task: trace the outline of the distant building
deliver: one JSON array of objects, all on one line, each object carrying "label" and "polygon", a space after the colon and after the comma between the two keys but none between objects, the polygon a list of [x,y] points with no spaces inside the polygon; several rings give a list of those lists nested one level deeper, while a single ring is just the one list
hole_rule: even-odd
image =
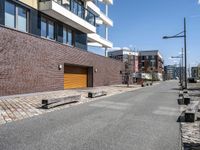
[{"label": "distant building", "polygon": [[192,77],[200,79],[200,65],[199,65],[195,67],[192,67],[191,70],[191,75]]},{"label": "distant building", "polygon": [[108,57],[119,60],[125,63],[126,62],[128,61],[128,56],[131,56],[131,64],[133,65],[132,69],[133,73],[137,73],[139,71],[138,68],[138,57],[139,53],[137,52],[132,51],[131,49],[125,48],[120,48],[116,50],[112,50],[108,52]]},{"label": "distant building", "polygon": [[164,66],[164,78],[165,80],[169,80],[176,79],[176,66],[174,65],[166,65],[168,66]]},{"label": "distant building", "polygon": [[125,62],[127,62],[128,58],[128,56],[130,57],[131,55],[131,59],[133,68],[133,77],[135,78],[152,79],[152,74],[154,80],[163,80],[164,67],[163,64],[164,63],[163,58],[158,50],[144,51],[135,52],[127,48],[120,48],[116,50],[112,50],[108,52],[108,57],[119,60]]},{"label": "distant building", "polygon": [[179,77],[183,78],[184,81],[185,79],[185,67],[176,67],[175,70],[175,74],[176,78],[181,78]]},{"label": "distant building", "polygon": [[139,72],[142,73],[143,78],[152,79],[152,75],[153,75],[153,79],[156,80],[163,80],[164,66],[164,61],[162,56],[158,50],[150,50],[148,51],[139,51]]},{"label": "distant building", "polygon": [[[129,82],[130,83],[136,82],[136,79],[138,75],[138,52],[135,52],[128,48],[120,48],[118,49],[112,50],[108,52],[108,57],[118,60],[119,60],[125,63],[125,70],[122,71],[123,84],[124,82],[125,84]],[[128,78],[132,77],[131,78],[131,79]]]}]

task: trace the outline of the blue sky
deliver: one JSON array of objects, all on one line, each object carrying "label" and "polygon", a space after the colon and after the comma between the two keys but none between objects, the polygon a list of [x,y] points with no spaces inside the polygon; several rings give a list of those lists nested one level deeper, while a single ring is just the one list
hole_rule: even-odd
[{"label": "blue sky", "polygon": [[[160,50],[163,56],[164,56],[165,64],[174,64],[176,60],[168,59],[172,56],[177,56],[181,50],[183,46],[183,39],[172,39],[164,40],[161,38],[165,35],[175,35],[183,30],[183,19],[185,16],[187,20],[188,50],[188,62],[192,67],[196,64],[200,63],[200,5],[198,4],[198,0],[114,0],[114,5],[109,7],[109,15],[112,19],[114,23],[114,27],[109,29],[109,36],[110,40],[114,43],[114,47],[129,47],[133,49],[140,50],[149,50],[156,49]],[[95,53],[104,54],[103,50],[94,49]]]}]

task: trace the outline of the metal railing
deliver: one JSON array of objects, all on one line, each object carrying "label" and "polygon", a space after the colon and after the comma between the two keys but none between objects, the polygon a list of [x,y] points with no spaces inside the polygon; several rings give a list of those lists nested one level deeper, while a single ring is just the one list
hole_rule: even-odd
[{"label": "metal railing", "polygon": [[92,0],[93,3],[98,6],[99,2],[98,0]]},{"label": "metal railing", "polygon": [[66,9],[70,11],[86,21],[91,24],[95,26],[96,26],[96,17],[92,12],[87,9],[81,4],[76,0],[69,0],[67,4],[66,1],[66,0],[65,1],[65,2],[64,4],[64,0],[39,0],[39,2],[46,2],[53,1],[57,3]]}]

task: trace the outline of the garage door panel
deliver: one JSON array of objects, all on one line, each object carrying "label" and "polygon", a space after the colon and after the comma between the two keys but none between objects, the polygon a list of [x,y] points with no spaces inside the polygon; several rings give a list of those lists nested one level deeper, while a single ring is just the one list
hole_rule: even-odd
[{"label": "garage door panel", "polygon": [[64,89],[77,88],[83,88],[87,87],[87,77],[88,79],[87,72],[87,68],[76,67],[72,66],[67,66],[66,68],[65,66],[64,81]]}]

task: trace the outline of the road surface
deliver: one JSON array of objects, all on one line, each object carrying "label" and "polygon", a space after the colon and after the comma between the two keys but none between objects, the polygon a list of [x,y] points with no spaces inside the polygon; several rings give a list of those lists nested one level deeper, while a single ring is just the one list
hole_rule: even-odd
[{"label": "road surface", "polygon": [[72,107],[38,116],[10,123],[0,126],[0,150],[180,150],[180,141],[179,124],[177,121],[179,114],[177,100],[178,91],[174,89],[179,84],[175,81],[171,81],[167,82],[162,82],[161,84],[122,94],[100,99],[92,102],[74,106]]}]

